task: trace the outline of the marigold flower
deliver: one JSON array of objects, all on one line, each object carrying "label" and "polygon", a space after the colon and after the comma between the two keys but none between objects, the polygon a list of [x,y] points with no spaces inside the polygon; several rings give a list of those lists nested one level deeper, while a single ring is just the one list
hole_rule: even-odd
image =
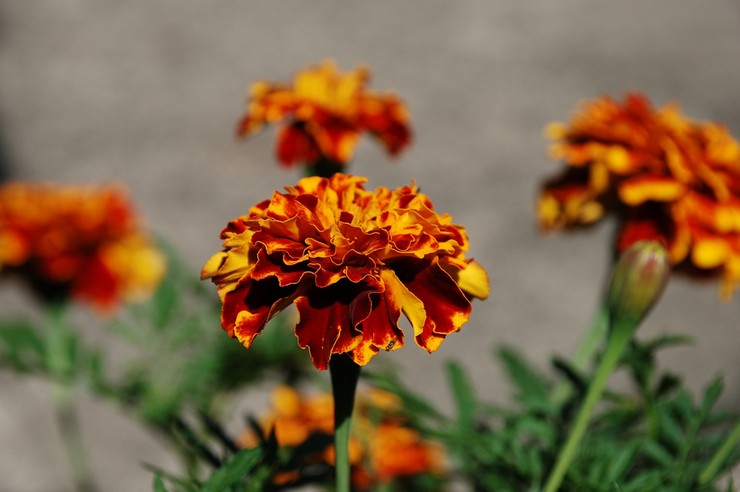
[{"label": "marigold flower", "polygon": [[417,345],[431,352],[435,351],[447,335],[456,331],[468,320],[471,309],[470,297],[485,298],[489,292],[488,275],[477,262],[464,258],[469,244],[465,229],[452,223],[450,215],[437,215],[430,200],[413,185],[391,191],[382,187],[373,192],[363,189],[364,178],[337,173],[330,178],[309,177],[251,208],[249,214],[231,221],[222,232],[224,250],[213,256],[203,267],[201,278],[210,278],[217,286],[222,304],[222,327],[248,348],[270,318],[292,303],[296,304],[300,318],[295,330],[299,347],[308,349],[316,369],[325,370],[332,355],[346,353],[359,365],[364,365],[381,350],[394,350],[404,346],[404,334],[397,324],[402,312],[410,321]]},{"label": "marigold flower", "polygon": [[740,146],[724,126],[716,123],[693,121],[682,115],[674,103],[656,111],[643,95],[632,93],[621,103],[606,97],[587,103],[568,125],[554,124],[548,127],[548,134],[555,141],[550,150],[552,157],[564,160],[569,166],[564,173],[546,183],[539,196],[537,208],[540,226],[548,230],[593,224],[610,211],[620,218],[620,229],[616,246],[620,252],[639,240],[656,240],[666,245],[673,265],[686,272],[697,274],[719,274],[722,278],[722,293],[729,296],[740,282]]},{"label": "marigold flower", "polygon": [[114,186],[70,186],[14,182],[0,186],[0,271],[19,273],[35,287],[38,293],[46,298],[65,299],[69,296],[88,302],[100,309],[107,310],[123,299],[137,298],[147,294],[155,288],[164,272],[164,258],[140,229],[130,203],[122,189]]},{"label": "marigold flower", "polygon": [[365,88],[369,78],[369,70],[363,67],[341,75],[332,61],[325,61],[317,66],[306,69],[298,73],[291,84],[276,84],[265,82],[258,82],[252,85],[246,113],[238,123],[237,134],[246,138],[258,132],[267,124],[284,123],[278,134],[277,154],[281,163],[287,166],[300,162],[311,165],[323,158],[338,164],[345,164],[351,159],[361,134],[367,132],[378,138],[388,152],[394,156],[410,143],[411,133],[407,109],[403,102],[394,94],[370,91]]},{"label": "marigold flower", "polygon": [[[416,476],[423,474],[441,474],[445,467],[445,455],[440,446],[426,440],[415,430],[405,424],[398,411],[400,404],[394,395],[378,390],[368,390],[359,394],[353,421],[353,432],[350,438],[350,460],[352,471],[353,490],[368,490],[378,483],[387,483],[400,478]],[[260,427],[267,433],[273,428],[279,446],[295,448],[307,441],[311,436],[320,435],[330,436],[333,432],[333,400],[331,394],[304,396],[289,386],[280,386],[273,392],[271,409],[259,420]],[[325,448],[314,455],[306,457],[302,465],[321,463],[333,466],[334,460],[333,444],[327,439]],[[247,448],[257,445],[258,441],[252,430],[247,430],[236,439],[240,446]],[[282,484],[300,478],[300,470],[281,470],[274,479]],[[396,405],[388,405],[387,401],[395,401]],[[375,404],[379,401],[384,402],[380,407]]]}]

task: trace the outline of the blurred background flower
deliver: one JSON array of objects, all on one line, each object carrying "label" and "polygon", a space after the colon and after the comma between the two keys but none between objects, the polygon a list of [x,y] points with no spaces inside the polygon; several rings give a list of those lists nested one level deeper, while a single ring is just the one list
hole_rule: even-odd
[{"label": "blurred background flower", "polygon": [[363,67],[341,74],[332,60],[327,60],[314,67],[306,68],[295,75],[292,84],[257,82],[252,85],[246,113],[239,123],[237,129],[238,135],[246,137],[258,132],[267,124],[282,124],[277,138],[276,151],[279,161],[287,166],[297,163],[313,165],[323,158],[337,164],[346,164],[353,156],[361,134],[366,132],[377,138],[391,156],[395,156],[410,143],[411,133],[408,111],[405,105],[396,94],[375,92],[366,88],[370,75],[369,68]]},{"label": "blurred background flower", "polygon": [[35,292],[48,301],[65,302],[69,297],[87,302],[102,310],[110,310],[123,300],[141,299],[155,290],[165,270],[165,260],[139,222],[124,190],[117,186],[76,186],[22,182],[11,182],[0,187],[0,273],[21,275],[33,288]]},{"label": "blurred background flower", "polygon": [[547,230],[592,224],[610,212],[618,216],[619,228],[615,247],[621,252],[639,240],[658,240],[667,246],[673,264],[686,271],[704,276],[715,273],[722,278],[722,293],[728,297],[740,281],[740,145],[722,124],[711,122],[697,122],[681,114],[676,103],[656,110],[644,95],[631,92],[622,103],[607,97],[588,102],[569,124],[551,124],[547,131],[553,140],[550,156],[562,160],[569,166],[564,173],[545,184],[538,200],[539,223]]},{"label": "blurred background flower", "polygon": [[[425,439],[401,418],[400,403],[392,394],[373,389],[364,389],[358,394],[350,444],[350,456],[353,490],[372,490],[379,484],[386,484],[423,475],[442,476],[445,470],[446,460],[441,446]],[[294,464],[295,469],[281,469],[274,478],[283,485],[299,480],[308,467],[321,468],[321,465],[333,465],[334,457],[331,435],[333,431],[333,404],[332,395],[328,393],[305,395],[288,386],[276,387],[271,396],[271,408],[259,419],[259,427],[264,436],[274,431],[279,447],[296,448],[313,440],[314,453],[304,457],[304,462]],[[254,428],[242,432],[237,441],[242,447],[254,447],[260,442]],[[324,473],[332,473],[331,468],[324,468]]]}]

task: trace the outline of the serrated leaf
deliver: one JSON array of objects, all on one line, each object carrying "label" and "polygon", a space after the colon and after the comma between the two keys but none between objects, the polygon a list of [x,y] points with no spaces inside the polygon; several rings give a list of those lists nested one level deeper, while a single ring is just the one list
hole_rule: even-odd
[{"label": "serrated leaf", "polygon": [[542,376],[519,354],[513,348],[507,347],[500,347],[498,350],[498,355],[509,378],[517,390],[516,395],[517,400],[528,406],[535,405],[547,405],[549,397],[549,385],[546,379]]}]

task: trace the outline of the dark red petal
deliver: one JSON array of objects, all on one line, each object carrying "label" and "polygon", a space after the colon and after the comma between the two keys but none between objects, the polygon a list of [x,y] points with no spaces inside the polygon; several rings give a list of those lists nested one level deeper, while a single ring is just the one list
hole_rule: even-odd
[{"label": "dark red petal", "polygon": [[222,326],[230,336],[235,337],[247,347],[251,346],[254,337],[260,333],[268,321],[291,303],[296,292],[296,285],[285,288],[280,287],[275,277],[270,277],[264,280],[257,281],[250,279],[246,279],[233,290],[227,293],[224,298],[222,313]]},{"label": "dark red petal", "polygon": [[320,156],[320,152],[314,139],[311,135],[307,133],[302,124],[293,124],[284,126],[278,135],[277,148],[277,154],[280,161],[284,166],[289,166],[298,162],[307,163],[312,163],[317,161]]},{"label": "dark red petal", "polygon": [[413,262],[409,261],[395,262],[392,268],[403,283],[423,304],[426,312],[426,320],[421,334],[416,337],[419,345],[430,351],[436,350],[445,336],[458,330],[469,318],[471,310],[471,303],[449,274],[443,270],[436,259],[428,266],[422,262]]},{"label": "dark red petal", "polygon": [[315,288],[303,295],[297,297],[295,303],[298,309],[300,320],[296,327],[296,334],[300,348],[308,348],[315,367],[320,370],[326,369],[332,354],[346,353],[354,349],[362,337],[361,333],[353,326],[362,320],[367,308],[361,304],[357,304],[357,299],[367,295],[355,285],[347,282],[340,282],[326,288]]},{"label": "dark red petal", "polygon": [[280,287],[285,287],[289,285],[296,284],[306,275],[310,273],[306,269],[306,264],[286,265],[279,254],[268,255],[262,248],[257,253],[257,260],[251,274],[252,279],[257,280],[264,280],[270,277],[278,279]]}]

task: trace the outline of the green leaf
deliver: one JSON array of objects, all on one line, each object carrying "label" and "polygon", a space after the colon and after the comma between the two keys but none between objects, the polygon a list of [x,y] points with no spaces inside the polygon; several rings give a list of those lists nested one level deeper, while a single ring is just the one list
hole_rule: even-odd
[{"label": "green leaf", "polygon": [[46,347],[40,329],[24,321],[7,321],[0,323],[0,364],[9,364],[16,370],[23,372],[45,369]]},{"label": "green leaf", "polygon": [[701,414],[703,419],[707,418],[711,412],[711,410],[714,406],[723,392],[724,386],[722,377],[718,377],[711,382],[705,390],[704,393],[701,405]]},{"label": "green leaf", "polygon": [[452,391],[457,411],[458,423],[462,429],[473,429],[475,424],[476,411],[477,405],[473,387],[469,377],[461,365],[455,362],[449,361],[446,366],[449,383]]},{"label": "green leaf", "polygon": [[[144,463],[144,467],[155,474],[155,478],[153,480],[153,487],[156,487],[158,477],[163,486],[165,481],[175,485],[178,487],[178,492],[199,492],[198,487],[190,481],[176,476],[157,467],[148,463]],[[159,492],[156,488],[154,492]]]},{"label": "green leaf", "polygon": [[614,456],[610,461],[606,475],[606,483],[618,483],[623,475],[627,472],[628,468],[633,461],[638,451],[638,445],[634,443],[617,451]]},{"label": "green leaf", "polygon": [[525,361],[525,359],[512,348],[508,347],[502,347],[498,349],[498,356],[502,363],[511,381],[515,386],[517,391],[516,396],[517,400],[526,406],[545,407],[549,406],[549,386],[547,380]]},{"label": "green leaf", "polygon": [[155,293],[153,300],[154,304],[153,321],[154,326],[161,331],[164,328],[170,323],[175,312],[179,304],[179,298],[178,293],[173,283],[165,281],[160,286]]},{"label": "green leaf", "polygon": [[168,492],[164,482],[160,474],[158,473],[154,475],[153,482],[152,487],[153,485],[153,492]]},{"label": "green leaf", "polygon": [[368,381],[375,387],[389,392],[394,394],[400,398],[403,404],[403,409],[408,415],[416,418],[423,417],[431,418],[441,422],[446,421],[445,417],[431,404],[406,388],[399,382],[395,376],[389,373],[379,373],[368,371],[362,373],[363,379]]},{"label": "green leaf", "polygon": [[657,464],[663,467],[669,467],[673,463],[674,459],[673,455],[661,445],[653,441],[645,441],[642,447],[643,452]]},{"label": "green leaf", "polygon": [[263,453],[261,448],[255,448],[253,449],[246,449],[241,451],[235,455],[215,472],[206,483],[202,485],[201,492],[222,492],[231,486],[239,482],[247,476],[251,470],[255,468],[263,457]]}]

